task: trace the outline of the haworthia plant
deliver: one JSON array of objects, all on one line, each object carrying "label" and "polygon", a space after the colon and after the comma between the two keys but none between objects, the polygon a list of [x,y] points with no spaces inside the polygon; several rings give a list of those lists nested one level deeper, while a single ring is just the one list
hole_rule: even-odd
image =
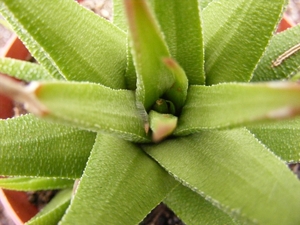
[{"label": "haworthia plant", "polygon": [[300,224],[300,183],[285,164],[300,162],[300,121],[300,86],[293,74],[298,71],[300,54],[297,49],[299,32],[299,25],[279,34],[274,34],[286,4],[285,0],[262,1],[246,0],[169,1],[159,0],[114,0],[114,13],[112,23],[85,9],[73,0],[52,0],[42,1],[0,0],[0,12],[37,60],[37,64],[5,58],[0,59],[0,73],[25,80],[24,84],[0,75],[0,92],[24,103],[30,114],[0,121],[0,175],[9,177],[0,181],[0,187],[19,190],[63,189],[29,224],[100,224],[138,224],[159,202],[165,202],[187,224]]}]

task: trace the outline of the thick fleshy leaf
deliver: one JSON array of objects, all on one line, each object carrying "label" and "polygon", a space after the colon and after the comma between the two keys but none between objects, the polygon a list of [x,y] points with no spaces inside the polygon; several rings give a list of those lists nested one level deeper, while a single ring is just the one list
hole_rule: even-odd
[{"label": "thick fleshy leaf", "polygon": [[288,118],[297,115],[300,111],[300,85],[292,82],[272,82],[268,83],[244,84],[235,83],[227,84],[221,84],[213,86],[192,86],[189,88],[188,97],[184,108],[178,122],[178,127],[175,131],[175,135],[182,135],[191,133],[198,130],[220,128],[238,126],[258,121],[272,120]]},{"label": "thick fleshy leaf", "polygon": [[128,28],[127,21],[125,13],[123,0],[113,0],[113,24],[120,28],[121,29],[126,32]]},{"label": "thick fleshy leaf", "polygon": [[[154,161],[150,158],[138,147],[131,143],[112,136],[98,134],[94,147],[84,172],[66,215],[63,218],[61,224],[84,224],[88,221],[89,225],[98,224],[138,224],[155,206],[161,202],[164,198],[178,183]],[[91,209],[97,211],[97,213],[90,213]]]},{"label": "thick fleshy leaf", "polygon": [[173,74],[167,69],[162,60],[170,57],[170,55],[156,22],[148,9],[146,1],[134,0],[125,0],[124,2],[129,24],[129,28],[132,41],[132,48],[133,58],[137,73],[137,89],[136,93],[137,101],[143,104],[146,110],[149,110],[152,105],[171,87],[175,80]]},{"label": "thick fleshy leaf", "polygon": [[207,6],[209,4],[215,0],[198,0],[201,10],[205,9]]},{"label": "thick fleshy leaf", "polygon": [[257,125],[252,125],[247,127],[255,136],[257,138],[272,151],[279,157],[287,162],[300,162],[300,118],[298,117],[291,120],[284,121],[280,121],[275,123],[269,123]]},{"label": "thick fleshy leaf", "polygon": [[51,225],[58,224],[58,223],[62,217],[64,215],[65,211],[69,205],[72,193],[72,189],[67,189],[59,192],[38,214],[25,224],[26,225],[46,225],[44,224]]},{"label": "thick fleshy leaf", "polygon": [[214,206],[204,198],[197,193],[186,187],[182,185],[178,185],[171,193],[169,193],[167,197],[164,201],[176,214],[178,216],[187,224],[191,225],[208,224],[220,224],[233,225],[235,224],[228,214],[225,213],[221,210]]},{"label": "thick fleshy leaf", "polygon": [[75,181],[70,179],[50,178],[34,178],[18,177],[15,177],[11,178],[6,178],[0,179],[0,188],[13,190],[24,191],[48,190],[58,189],[69,188],[73,186],[74,182]]},{"label": "thick fleshy leaf", "polygon": [[234,81],[243,82],[248,82],[251,78],[253,70],[261,57],[270,39],[282,12],[285,0],[262,1],[252,0],[238,0],[234,1],[228,0],[212,1],[203,11],[203,26],[205,49],[205,61],[206,83],[211,84]]},{"label": "thick fleshy leaf", "polygon": [[3,73],[14,77],[20,79],[27,81],[40,80],[53,80],[54,78],[41,66],[37,64],[19,60],[8,58],[0,58],[0,73]]},{"label": "thick fleshy leaf", "polygon": [[[114,88],[125,88],[125,82],[124,75],[126,67],[126,34],[109,22],[102,18],[78,5],[74,0],[65,0],[41,1],[37,4],[36,0],[1,0],[1,13],[13,27],[16,32],[26,45],[32,54],[50,73],[56,77],[64,76],[67,80],[88,81],[96,82]],[[55,12],[55,17],[52,13]]]},{"label": "thick fleshy leaf", "polygon": [[178,62],[185,72],[190,84],[194,85],[197,84],[199,85],[204,84],[205,80],[204,71],[204,61],[203,44],[201,24],[198,4],[198,0],[191,0],[187,1],[177,0],[168,1],[156,0],[150,0],[151,4],[161,28],[172,56]]},{"label": "thick fleshy leaf", "polygon": [[281,160],[257,141],[251,133],[245,128],[220,131],[204,131],[200,133],[163,142],[159,145],[143,147],[146,151],[177,179],[203,196],[217,206],[241,221],[251,223],[271,225],[294,224],[300,224],[300,215],[298,212],[300,205],[300,182]]},{"label": "thick fleshy leaf", "polygon": [[15,118],[4,120],[0,120],[0,141],[1,145],[0,152],[0,174],[7,176],[33,176],[75,178],[80,177],[84,168],[93,145],[95,137],[95,133],[83,131],[53,123],[42,121],[30,115],[26,115]]},{"label": "thick fleshy leaf", "polygon": [[133,91],[125,90],[115,90],[98,84],[79,82],[58,82],[38,83],[31,83],[28,87],[13,83],[3,87],[10,91],[10,85],[13,87],[11,92],[17,100],[25,102],[29,111],[52,121],[69,124],[74,126],[93,131],[103,131],[113,133],[131,141],[136,141],[147,142],[149,140],[144,129],[144,122],[142,117],[136,107],[135,102],[135,96]]},{"label": "thick fleshy leaf", "polygon": [[287,79],[293,73],[297,71],[299,67],[300,53],[300,46],[294,51],[289,51],[293,47],[299,45],[300,25],[299,25],[280,33],[276,35],[271,39],[270,43],[265,52],[265,53],[258,64],[253,74],[252,81],[266,81]]}]

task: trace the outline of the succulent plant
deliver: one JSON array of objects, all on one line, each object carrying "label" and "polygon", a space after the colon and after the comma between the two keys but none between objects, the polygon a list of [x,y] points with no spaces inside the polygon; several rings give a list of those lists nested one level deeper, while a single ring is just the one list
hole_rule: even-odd
[{"label": "succulent plant", "polygon": [[29,224],[137,224],[157,205],[163,200],[186,224],[300,224],[300,182],[286,165],[291,162],[299,162],[300,108],[300,88],[295,75],[300,63],[299,45],[300,25],[279,34],[275,32],[286,4],[285,0],[262,1],[236,0],[196,1],[132,0],[114,1],[113,23],[108,21],[83,8],[73,0],[25,0],[0,0],[0,11],[35,58],[38,64],[6,58],[0,59],[0,72],[27,81],[26,85],[4,77],[0,77],[0,91],[16,100],[24,103],[29,114],[0,121],[0,174],[9,178],[0,180],[0,187],[19,190],[63,189]]}]

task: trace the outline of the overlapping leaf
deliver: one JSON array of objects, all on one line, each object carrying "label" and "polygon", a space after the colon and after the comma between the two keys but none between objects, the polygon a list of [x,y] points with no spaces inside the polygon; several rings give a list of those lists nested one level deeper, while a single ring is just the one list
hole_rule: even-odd
[{"label": "overlapping leaf", "polygon": [[225,84],[221,84],[213,86],[190,86],[187,101],[178,122],[178,127],[174,134],[181,135],[191,133],[198,130],[231,127],[246,124],[257,121],[288,118],[298,114],[300,109],[300,104],[299,100],[300,94],[300,85],[290,82],[270,82],[272,83],[248,84],[241,84],[237,83]]},{"label": "overlapping leaf", "polygon": [[1,145],[0,152],[0,174],[8,176],[10,175],[21,176],[34,176],[76,178],[80,177],[84,168],[94,142],[95,134],[91,132],[84,131],[48,122],[42,121],[30,115],[28,115],[0,121],[0,141]]},{"label": "overlapping leaf", "polygon": [[[148,157],[140,148],[131,143],[112,136],[98,134],[94,147],[86,167],[84,174],[81,179],[75,195],[71,202],[66,214],[62,219],[61,224],[84,224],[88,221],[90,225],[102,223],[103,224],[138,224],[155,206],[161,202],[168,192],[170,192],[178,183],[165,171],[155,162]],[[97,211],[97,213],[91,213],[91,209],[93,212]]]},{"label": "overlapping leaf", "polygon": [[[97,82],[112,88],[125,88],[125,81],[124,76],[126,65],[126,34],[104,19],[85,9],[79,5],[73,0],[67,0],[39,1],[38,3],[34,0],[20,1],[22,0],[1,0],[1,13],[13,27],[15,31],[24,42],[34,57],[55,77],[64,77],[69,80],[86,81]],[[61,26],[62,22],[69,26]],[[52,12],[55,12],[55,17]],[[78,15],[81,15],[79,20]]]},{"label": "overlapping leaf", "polygon": [[206,84],[215,84],[223,82],[229,82],[233,81],[242,82],[248,82],[251,78],[252,72],[262,55],[275,28],[275,25],[279,20],[286,0],[262,1],[250,0],[238,0],[234,1],[228,0],[212,1],[203,11],[203,25],[205,49],[205,62]]},{"label": "overlapping leaf", "polygon": [[257,141],[250,132],[243,128],[238,129],[219,131],[207,131],[181,138],[166,141],[158,145],[143,147],[146,151],[177,179],[203,196],[212,203],[243,222],[274,225],[291,224],[296,224],[300,223],[300,215],[297,210],[300,206],[300,183],[283,162],[278,159],[275,155]]}]

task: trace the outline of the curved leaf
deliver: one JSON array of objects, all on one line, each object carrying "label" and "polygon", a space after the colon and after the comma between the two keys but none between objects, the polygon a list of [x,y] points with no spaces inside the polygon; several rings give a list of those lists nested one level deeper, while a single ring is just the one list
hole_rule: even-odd
[{"label": "curved leaf", "polygon": [[[126,67],[126,34],[109,22],[102,18],[78,5],[74,0],[63,0],[44,1],[28,0],[24,1],[20,0],[1,0],[1,13],[13,27],[15,31],[24,42],[32,54],[38,61],[42,65],[55,77],[63,76],[69,80],[97,82],[112,88],[125,88],[125,84],[124,75]],[[52,25],[57,23],[57,27]],[[52,15],[55,11],[55,16]],[[80,20],[77,16],[80,15]]]},{"label": "curved leaf", "polygon": [[234,83],[228,84],[221,84],[213,86],[192,86],[189,88],[188,97],[184,108],[178,122],[178,127],[175,131],[175,135],[185,135],[199,130],[239,126],[259,121],[274,120],[289,118],[300,113],[300,85],[290,82],[271,82],[269,83],[245,84]]},{"label": "curved leaf", "polygon": [[74,180],[69,179],[51,178],[36,178],[18,177],[15,177],[11,178],[6,178],[0,179],[0,188],[12,190],[25,191],[47,190],[59,189],[68,188],[72,187],[74,183]]},{"label": "curved leaf", "polygon": [[172,192],[168,194],[167,198],[164,201],[176,214],[178,216],[187,224],[192,225],[207,224],[222,224],[231,225],[235,224],[231,218],[225,213],[207,201],[201,196],[195,192],[188,188],[182,185],[178,185]]},{"label": "curved leaf", "polygon": [[149,140],[144,129],[144,123],[135,105],[135,96],[133,91],[125,90],[114,90],[98,84],[87,83],[67,82],[53,82],[51,83],[43,83],[36,89],[35,94],[38,99],[47,109],[46,115],[43,117],[59,122],[67,123],[71,125],[94,131],[103,131],[113,133],[131,141],[146,142]]},{"label": "curved leaf", "polygon": [[190,84],[195,85],[201,85],[205,83],[204,68],[204,54],[202,32],[199,9],[198,4],[198,0],[191,0],[187,1],[177,0],[168,1],[156,0],[151,0],[152,8],[154,9],[155,15],[159,23],[172,56],[178,62],[185,72]]},{"label": "curved leaf", "polygon": [[147,153],[160,163],[164,168],[176,178],[222,209],[229,214],[245,223],[249,223],[277,225],[288,224],[292,225],[300,223],[300,215],[298,212],[300,205],[300,182],[281,160],[256,140],[246,129],[234,129],[223,131],[207,131],[192,135],[163,142],[159,145],[143,147]]},{"label": "curved leaf", "polygon": [[206,84],[214,84],[233,81],[244,82],[250,81],[254,69],[265,49],[283,10],[285,0],[264,1],[250,0],[238,0],[234,1],[228,0],[212,1],[203,11],[203,26],[205,49],[205,60]]},{"label": "curved leaf", "polygon": [[26,225],[43,225],[47,224],[49,225],[53,224],[58,224],[59,221],[65,212],[70,202],[72,191],[72,189],[67,189],[59,192],[38,214],[25,224]]},{"label": "curved leaf", "polygon": [[135,0],[126,0],[124,2],[129,24],[129,28],[132,40],[132,48],[133,58],[137,74],[137,88],[136,93],[137,101],[143,104],[147,112],[155,102],[158,99],[171,87],[175,80],[173,74],[167,69],[163,63],[163,58],[169,58],[170,56],[169,52],[161,34],[157,24],[150,12],[145,1]]},{"label": "curved leaf", "polygon": [[0,141],[1,145],[0,152],[0,174],[7,176],[34,176],[70,178],[76,178],[80,177],[84,168],[93,145],[95,137],[95,133],[83,131],[53,123],[42,121],[30,115],[27,115],[5,120],[0,120]]},{"label": "curved leaf", "polygon": [[255,82],[257,81],[261,81],[280,80],[288,78],[291,74],[297,71],[299,67],[300,51],[296,52],[286,59],[282,61],[281,65],[275,66],[273,65],[276,60],[281,55],[287,51],[292,47],[299,44],[300,28],[300,24],[276,35],[271,39],[270,43],[265,52],[263,56],[257,66],[253,74],[253,77],[251,81]]},{"label": "curved leaf", "polygon": [[[112,136],[98,134],[97,139],[83,175],[66,214],[62,219],[61,224],[86,224],[86,220],[90,225],[97,224],[138,224],[155,206],[161,202],[164,198],[178,183],[165,171],[151,159],[138,147],[131,143]],[[90,213],[91,209],[96,210],[98,213]]]},{"label": "curved leaf", "polygon": [[8,58],[0,58],[0,73],[3,73],[14,77],[20,79],[27,81],[40,80],[54,80],[54,78],[41,66],[37,64],[19,60]]},{"label": "curved leaf", "polygon": [[259,126],[254,124],[246,127],[255,135],[255,137],[258,139],[279,157],[287,162],[300,162],[300,119],[298,116],[297,118],[290,120],[273,123],[260,124]]}]

